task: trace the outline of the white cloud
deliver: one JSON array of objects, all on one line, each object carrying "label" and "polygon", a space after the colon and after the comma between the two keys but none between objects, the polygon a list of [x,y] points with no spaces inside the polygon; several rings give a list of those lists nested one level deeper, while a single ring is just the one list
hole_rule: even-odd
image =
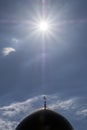
[{"label": "white cloud", "polygon": [[0,119],[0,130],[12,130],[16,128],[14,127],[18,124],[17,123],[16,121],[12,121],[12,122],[8,120]]},{"label": "white cloud", "polygon": [[75,114],[80,115],[87,116],[87,108],[85,109],[84,109],[77,111],[77,113]]},{"label": "white cloud", "polygon": [[57,100],[56,102],[49,105],[49,108],[54,109],[60,109],[67,110],[71,108],[71,107],[74,108],[74,105],[75,99],[71,99],[63,101]]},{"label": "white cloud", "polygon": [[5,47],[7,48],[3,48],[2,52],[4,56],[6,56],[10,54],[11,52],[15,52],[16,50],[14,48],[10,47]]},{"label": "white cloud", "polygon": [[19,102],[11,104],[8,106],[1,107],[0,110],[4,111],[3,112],[3,116],[7,116],[12,117],[17,115],[21,113],[19,112],[25,112],[26,113],[28,111],[32,111],[33,109],[32,104],[37,101],[39,97],[33,97],[35,98],[29,99],[23,102]]}]

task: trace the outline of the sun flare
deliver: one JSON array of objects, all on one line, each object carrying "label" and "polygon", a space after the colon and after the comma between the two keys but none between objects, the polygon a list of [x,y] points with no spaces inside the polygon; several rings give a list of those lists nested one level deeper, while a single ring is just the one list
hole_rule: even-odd
[{"label": "sun flare", "polygon": [[[54,33],[54,29],[55,29],[54,25],[54,21],[52,19],[48,18],[40,18],[42,17],[38,18],[38,16],[36,20],[35,18],[34,21],[32,23],[31,27],[33,30],[32,34],[33,34],[37,36],[38,34],[40,36],[44,36],[49,37],[49,36],[53,37]],[[37,35],[36,35],[36,34],[37,34]]]},{"label": "sun flare", "polygon": [[41,21],[39,24],[39,30],[43,32],[47,32],[49,29],[49,24],[45,21]]}]

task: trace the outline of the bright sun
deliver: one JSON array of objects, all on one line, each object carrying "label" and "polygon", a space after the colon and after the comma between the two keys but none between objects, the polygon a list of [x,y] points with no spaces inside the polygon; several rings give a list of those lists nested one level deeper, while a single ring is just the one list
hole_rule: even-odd
[{"label": "bright sun", "polygon": [[35,33],[40,35],[41,37],[41,35],[44,36],[49,37],[49,35],[53,35],[53,30],[54,28],[53,21],[48,18],[44,19],[42,18],[37,18],[39,19],[34,19],[34,21],[32,23],[33,26],[30,26],[34,28],[32,28],[33,30],[34,35]]},{"label": "bright sun", "polygon": [[49,29],[49,24],[45,21],[41,21],[39,24],[39,30],[42,32],[47,32]]},{"label": "bright sun", "polygon": [[50,22],[47,20],[41,20],[36,23],[36,28],[40,33],[44,33],[45,34],[46,32],[46,35],[49,31],[50,33]]}]

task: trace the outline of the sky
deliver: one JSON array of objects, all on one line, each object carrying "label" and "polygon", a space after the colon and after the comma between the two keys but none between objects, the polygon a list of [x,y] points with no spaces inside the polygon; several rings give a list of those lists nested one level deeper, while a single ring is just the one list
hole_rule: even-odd
[{"label": "sky", "polygon": [[[0,130],[12,130],[16,128],[17,124],[25,117],[35,111],[43,108],[43,96],[45,95],[47,98],[47,108],[55,111],[61,114],[69,120],[75,130],[87,130],[87,68],[87,0],[0,0]],[[48,32],[44,33],[39,30],[37,25],[43,18],[49,22],[50,28]]]}]

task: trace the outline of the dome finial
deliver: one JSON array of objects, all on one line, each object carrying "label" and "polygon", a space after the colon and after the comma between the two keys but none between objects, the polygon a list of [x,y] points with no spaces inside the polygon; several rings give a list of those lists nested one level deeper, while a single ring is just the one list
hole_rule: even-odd
[{"label": "dome finial", "polygon": [[44,108],[46,111],[46,97],[45,96],[43,97],[44,101]]}]

